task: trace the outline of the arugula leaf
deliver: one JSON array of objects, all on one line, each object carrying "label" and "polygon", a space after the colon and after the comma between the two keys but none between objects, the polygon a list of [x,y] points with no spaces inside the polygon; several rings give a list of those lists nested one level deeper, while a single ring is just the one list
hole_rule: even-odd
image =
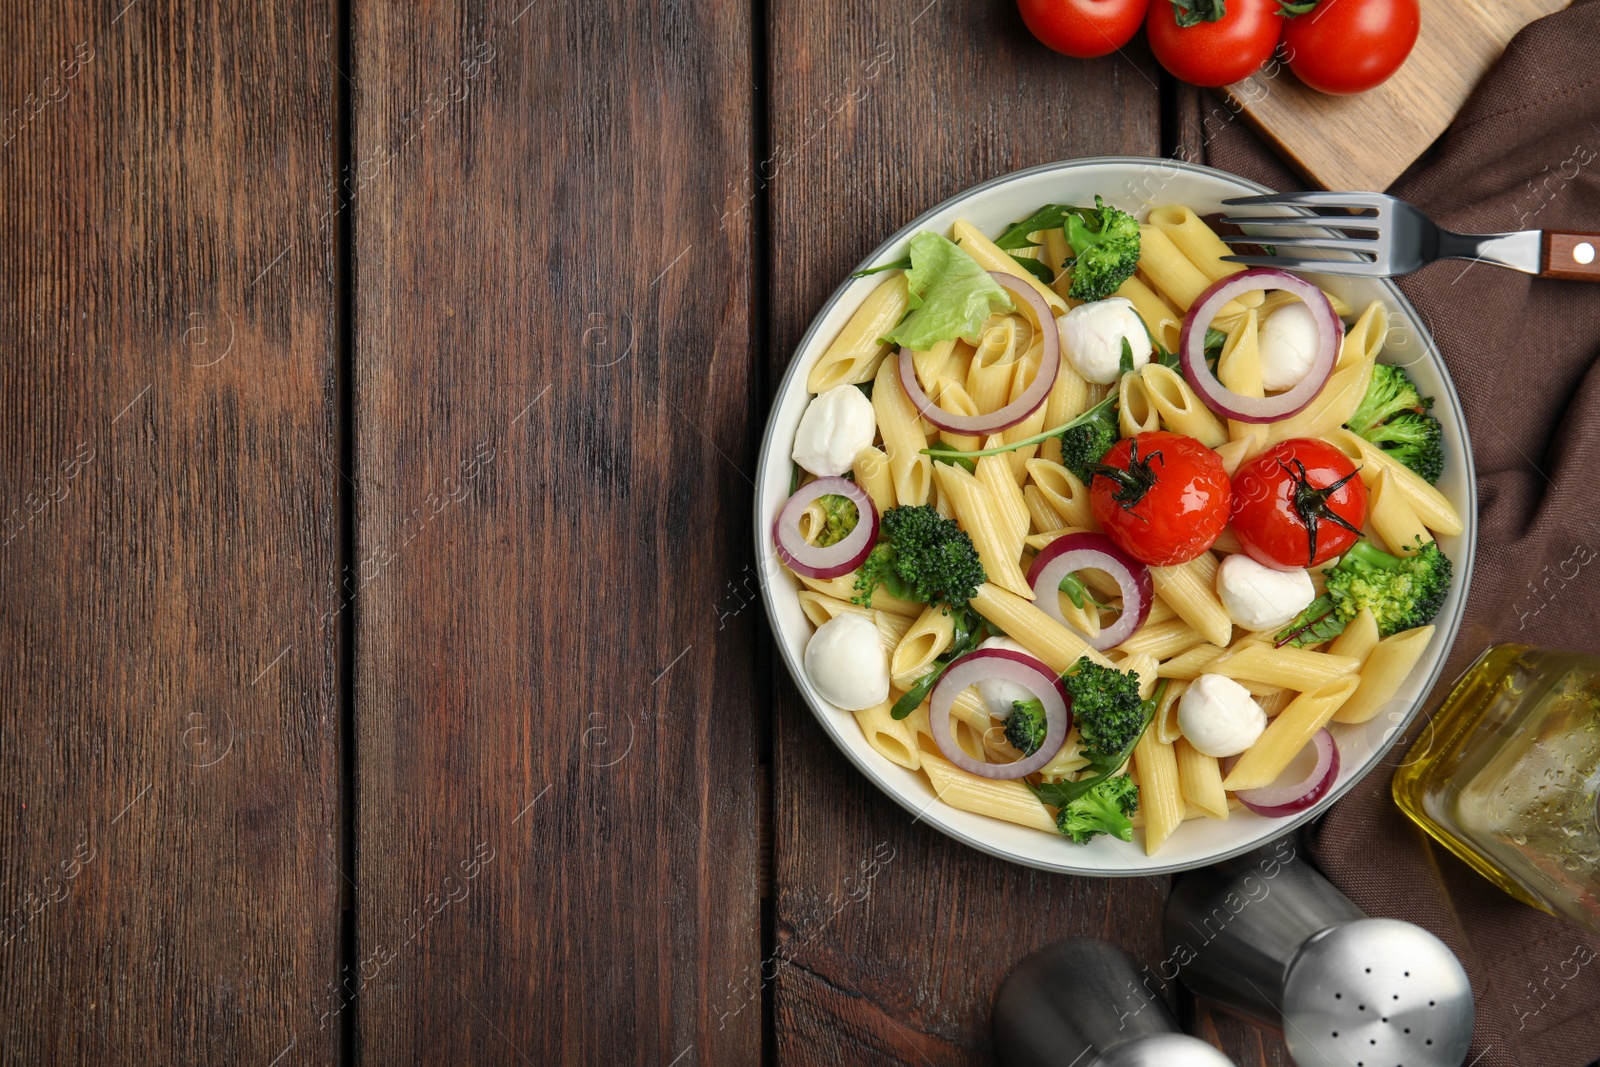
[{"label": "arugula leaf", "polygon": [[987,620],[969,608],[953,611],[954,629],[952,642],[948,650],[934,661],[935,667],[915,683],[891,708],[891,718],[898,720],[906,718],[925,700],[944,672],[954,661],[976,649],[980,643],[988,637],[1000,633]]},{"label": "arugula leaf", "polygon": [[906,257],[887,264],[860,270],[851,274],[851,278],[860,278],[891,270],[909,270],[912,265],[910,257]]},{"label": "arugula leaf", "polygon": [[1140,705],[1145,725],[1117,752],[1108,757],[1089,757],[1089,767],[1096,772],[1088,777],[1066,782],[1029,784],[1041,801],[1053,807],[1061,808],[1084,795],[1101,782],[1112,776],[1126,762],[1150,723],[1167,687],[1167,680],[1163,679],[1151,697]]},{"label": "arugula leaf", "polygon": [[1024,249],[1038,247],[1038,242],[1032,241],[1030,234],[1063,227],[1066,218],[1077,213],[1078,209],[1071,205],[1045,204],[1032,215],[1011,225],[994,243],[1003,250]]},{"label": "arugula leaf", "polygon": [[1009,294],[972,257],[948,239],[926,230],[914,236],[909,245],[912,265],[907,274],[911,311],[882,341],[923,352],[942,340],[977,337],[985,320],[994,312],[1013,310],[1015,306]]},{"label": "arugula leaf", "polygon": [[1019,256],[1013,256],[1013,261],[1032,274],[1046,285],[1051,284],[1055,278],[1055,273],[1042,261],[1035,258]]},{"label": "arugula leaf", "polygon": [[789,495],[793,496],[800,486],[800,482],[802,475],[802,470],[798,463],[792,463],[792,469]]},{"label": "arugula leaf", "polygon": [[1119,374],[1133,373],[1134,367],[1134,358],[1128,338],[1124,335],[1121,342],[1122,351],[1119,363]]}]

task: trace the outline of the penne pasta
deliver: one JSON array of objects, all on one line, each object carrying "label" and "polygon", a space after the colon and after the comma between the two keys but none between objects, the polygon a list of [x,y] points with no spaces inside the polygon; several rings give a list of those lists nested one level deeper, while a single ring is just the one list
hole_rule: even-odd
[{"label": "penne pasta", "polygon": [[1419,551],[1422,546],[1434,539],[1402,493],[1393,489],[1393,481],[1386,469],[1379,471],[1369,490],[1368,520],[1383,544],[1391,554],[1398,556]]},{"label": "penne pasta", "polygon": [[879,514],[895,506],[893,478],[886,453],[872,445],[858,453],[852,467],[856,483],[867,492]]},{"label": "penne pasta", "polygon": [[1381,470],[1389,475],[1390,490],[1404,497],[1416,515],[1428,529],[1442,536],[1460,535],[1464,527],[1458,512],[1439,490],[1408,468],[1389,457],[1383,450],[1350,431],[1340,428],[1322,434],[1323,438],[1358,464],[1363,482],[1371,489]]},{"label": "penne pasta", "polygon": [[1098,528],[1093,516],[1088,489],[1070,470],[1060,464],[1036,458],[1027,462],[1026,469],[1029,478],[1043,497],[1068,526],[1091,529]]},{"label": "penne pasta", "polygon": [[1359,670],[1362,661],[1354,657],[1342,656],[1287,646],[1278,649],[1267,643],[1249,643],[1225,659],[1213,662],[1207,671],[1240,681],[1255,681],[1286,688],[1303,690],[1334,682]]},{"label": "penne pasta", "polygon": [[1136,276],[1132,276],[1122,283],[1114,294],[1129,300],[1153,337],[1169,352],[1177,352],[1181,335],[1182,315],[1176,311],[1159,295]]},{"label": "penne pasta", "polygon": [[[845,575],[830,579],[817,579],[795,574],[796,579],[810,589],[847,602],[859,594],[855,588],[857,572],[853,571]],[[924,605],[895,597],[880,586],[872,595],[870,604],[872,608],[893,614],[915,617],[923,611]],[[785,568],[786,573],[794,574]]]},{"label": "penne pasta", "polygon": [[1160,660],[1192,647],[1203,639],[1202,635],[1180,617],[1163,622],[1154,624],[1147,623],[1117,646],[1116,651],[1131,655],[1148,655]]},{"label": "penne pasta", "polygon": [[1139,807],[1145,816],[1144,839],[1146,854],[1154,854],[1177,827],[1184,821],[1185,805],[1180,789],[1177,760],[1172,745],[1159,741],[1152,731],[1146,730],[1135,747],[1132,761],[1137,771],[1139,783]]},{"label": "penne pasta", "polygon": [[1119,423],[1121,436],[1130,437],[1142,432],[1147,432],[1159,429],[1159,415],[1149,395],[1143,378],[1133,374],[1123,374],[1119,382]]},{"label": "penne pasta", "polygon": [[1376,621],[1370,609],[1364,608],[1347,623],[1344,629],[1331,643],[1327,650],[1331,655],[1351,657],[1364,662],[1372,650],[1379,643],[1379,633]]},{"label": "penne pasta", "polygon": [[873,748],[890,761],[910,770],[917,770],[921,767],[923,755],[914,732],[908,724],[908,720],[895,720],[890,713],[894,699],[894,693],[890,698],[879,704],[853,713],[868,742]]},{"label": "penne pasta", "polygon": [[876,287],[852,316],[809,373],[806,388],[813,394],[821,393],[842,384],[872,381],[890,348],[878,340],[894,329],[909,308],[909,291],[905,272],[897,272]]},{"label": "penne pasta", "polygon": [[[1227,261],[1222,258],[1235,253],[1191,208],[1180,205],[1151,208],[1147,216],[1149,224],[1164,233],[1184,256],[1213,283],[1245,269],[1244,265]],[[1256,291],[1238,297],[1238,303],[1246,308],[1259,306],[1264,298],[1264,291]]]},{"label": "penne pasta", "polygon": [[[1067,311],[1067,304],[1063,297],[1040,281],[997,245],[965,220],[958,220],[952,226],[951,239],[986,270],[1007,273],[1024,280],[1043,297],[1055,316]],[[1038,324],[1041,328],[1050,324]]]},{"label": "penne pasta", "polygon": [[1227,795],[1223,787],[1219,759],[1196,751],[1188,740],[1180,737],[1173,744],[1181,796],[1188,804],[1198,808],[1211,818],[1228,819],[1229,808]]},{"label": "penne pasta", "polygon": [[1226,646],[1232,638],[1232,623],[1215,590],[1218,565],[1217,558],[1208,551],[1192,560],[1171,567],[1151,567],[1149,571],[1156,594],[1204,640],[1219,646]]},{"label": "penne pasta", "polygon": [[949,648],[954,638],[954,617],[941,608],[930,604],[915,620],[911,621],[892,650],[889,661],[892,685],[902,690],[909,690],[933,663],[934,659]]},{"label": "penne pasta", "polygon": [[920,417],[903,388],[894,362],[885,360],[881,365],[874,382],[872,403],[893,479],[896,500],[901,506],[927,503],[931,482],[931,460],[920,451],[927,446],[927,439],[922,430]]},{"label": "penne pasta", "polygon": [[1391,701],[1426,649],[1435,632],[1435,626],[1428,625],[1397,633],[1380,641],[1374,646],[1361,671],[1359,684],[1355,692],[1346,703],[1335,711],[1333,719],[1346,723],[1361,723],[1372,719]]},{"label": "penne pasta", "polygon": [[1155,712],[1150,729],[1154,730],[1158,739],[1166,743],[1174,743],[1182,734],[1177,722],[1177,711],[1182,696],[1188,685],[1188,681],[1165,679],[1157,668],[1157,678],[1167,684]]},{"label": "penne pasta", "polygon": [[970,602],[972,607],[1053,670],[1063,673],[1084,656],[1103,666],[1110,666],[1110,662],[1104,655],[1093,649],[1082,638],[1028,601],[990,582],[981,583]]},{"label": "penne pasta", "polygon": [[1209,448],[1216,448],[1228,439],[1228,433],[1223,424],[1200,400],[1185,380],[1169,367],[1151,362],[1140,370],[1146,396],[1157,412],[1161,425],[1170,431],[1195,438]]},{"label": "penne pasta", "polygon": [[934,465],[941,496],[949,499],[959,524],[971,539],[990,582],[1026,599],[1033,599],[1032,590],[1018,564],[1021,543],[1008,516],[1003,512],[986,485],[961,467],[941,462]]},{"label": "penne pasta", "polygon": [[[1219,382],[1233,392],[1245,397],[1264,397],[1265,393],[1259,356],[1259,326],[1256,312],[1250,311],[1243,315],[1231,330],[1217,361],[1216,375]],[[1230,419],[1227,423],[1227,433],[1230,440],[1237,441],[1247,438],[1267,439],[1259,425]]]},{"label": "penne pasta", "polygon": [[1026,785],[1016,779],[988,779],[969,774],[935,755],[925,754],[920,762],[938,798],[951,807],[1054,833],[1056,829],[1055,822],[1048,809]]},{"label": "penne pasta", "polygon": [[1263,787],[1272,783],[1300,753],[1316,732],[1325,726],[1342,704],[1349,699],[1359,684],[1359,676],[1352,673],[1299,694],[1271,721],[1259,739],[1241,755],[1223,782],[1224,788],[1234,792]]}]

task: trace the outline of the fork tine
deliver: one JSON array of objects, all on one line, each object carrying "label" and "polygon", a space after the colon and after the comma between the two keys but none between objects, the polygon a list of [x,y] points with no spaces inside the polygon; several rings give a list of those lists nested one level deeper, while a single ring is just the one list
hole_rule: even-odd
[{"label": "fork tine", "polygon": [[1375,252],[1379,246],[1377,240],[1336,237],[1257,235],[1220,235],[1220,239],[1225,242],[1248,244],[1268,243],[1277,246],[1301,246],[1314,249],[1341,250],[1353,250]]},{"label": "fork tine", "polygon": [[1382,224],[1376,216],[1348,216],[1283,215],[1279,216],[1222,216],[1220,223],[1242,226],[1279,227],[1292,227],[1301,228],[1310,227],[1378,230]]},{"label": "fork tine", "polygon": [[1348,192],[1309,191],[1258,195],[1223,199],[1221,203],[1228,206],[1298,206],[1339,207],[1361,209],[1379,209],[1386,198],[1379,194]]},{"label": "fork tine", "polygon": [[1263,267],[1315,273],[1377,277],[1388,277],[1387,273],[1379,268],[1376,263],[1361,261],[1332,260],[1286,256],[1250,256],[1228,255],[1220,258],[1226,262],[1235,263],[1250,267]]}]

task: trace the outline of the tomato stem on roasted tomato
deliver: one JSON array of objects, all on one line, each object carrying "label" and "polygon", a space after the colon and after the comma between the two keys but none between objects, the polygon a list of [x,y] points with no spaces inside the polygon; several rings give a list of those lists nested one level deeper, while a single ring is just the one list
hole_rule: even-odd
[{"label": "tomato stem on roasted tomato", "polygon": [[1291,503],[1307,530],[1308,538],[1307,567],[1313,566],[1316,560],[1319,529],[1322,521],[1332,522],[1359,537],[1362,530],[1334,511],[1328,500],[1360,472],[1357,468],[1327,486],[1318,488],[1311,485],[1304,463],[1298,458],[1293,457],[1286,463],[1280,458],[1279,465],[1292,480]]}]

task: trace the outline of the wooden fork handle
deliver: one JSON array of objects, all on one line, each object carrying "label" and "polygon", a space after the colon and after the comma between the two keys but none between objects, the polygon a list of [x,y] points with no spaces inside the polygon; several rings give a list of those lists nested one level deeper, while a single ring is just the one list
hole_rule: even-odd
[{"label": "wooden fork handle", "polygon": [[1546,231],[1543,236],[1543,250],[1540,276],[1566,280],[1579,280],[1600,281],[1600,234]]}]

